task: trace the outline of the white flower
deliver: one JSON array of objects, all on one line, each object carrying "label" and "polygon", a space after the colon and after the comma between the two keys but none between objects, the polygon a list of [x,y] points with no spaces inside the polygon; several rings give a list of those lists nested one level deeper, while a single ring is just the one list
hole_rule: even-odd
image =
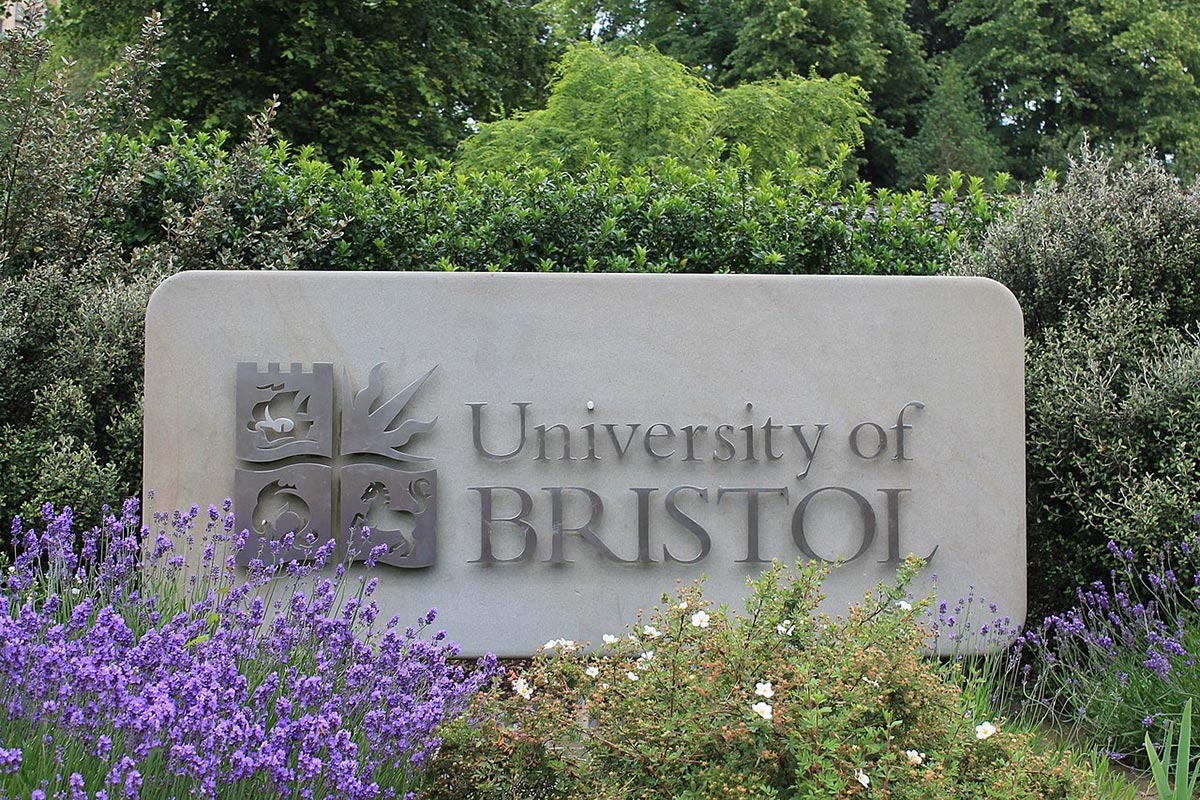
[{"label": "white flower", "polygon": [[776,626],[777,633],[782,636],[789,636],[793,634],[796,627],[790,619],[785,619],[784,621]]},{"label": "white flower", "polygon": [[864,788],[869,787],[870,783],[870,779],[868,775],[861,770],[857,770],[854,777]]},{"label": "white flower", "polygon": [[643,626],[643,634],[650,638],[657,638],[661,636],[661,632],[657,630],[654,626],[650,625]]},{"label": "white flower", "polygon": [[677,607],[681,611],[686,611],[688,607],[688,603],[687,600],[681,600]]},{"label": "white flower", "polygon": [[654,650],[648,650],[640,654],[635,665],[636,669],[644,669],[648,667],[650,662],[654,657]]},{"label": "white flower", "polygon": [[553,639],[546,642],[542,647],[543,650],[549,651],[553,651],[558,644],[558,640],[553,640]]},{"label": "white flower", "polygon": [[514,692],[528,701],[532,698],[533,691],[526,680],[522,677],[513,680],[512,685]]},{"label": "white flower", "polygon": [[911,603],[905,600],[901,600],[896,603],[897,607],[906,612],[912,611],[913,607]]},{"label": "white flower", "polygon": [[640,679],[637,674],[631,671],[626,672],[626,677],[631,681],[636,681]]},{"label": "white flower", "polygon": [[773,711],[772,706],[768,703],[760,701],[753,704],[751,708],[754,713],[766,721],[771,721],[773,716]]},{"label": "white flower", "polygon": [[703,629],[708,627],[710,623],[710,616],[705,611],[701,610],[691,616],[691,624],[695,627]]},{"label": "white flower", "polygon": [[585,673],[588,677],[595,678],[599,676],[600,671],[598,667],[594,665],[590,665],[585,669]]},{"label": "white flower", "polygon": [[771,698],[775,695],[772,684],[769,682],[760,682],[756,683],[754,695],[765,698]]},{"label": "white flower", "polygon": [[620,640],[618,636],[606,633],[602,635],[602,640],[605,644],[610,646],[616,644]]},{"label": "white flower", "polygon": [[577,643],[573,640],[562,638],[557,639],[551,639],[544,644],[541,649],[551,652],[557,648],[561,648],[563,652],[573,652],[578,649]]},{"label": "white flower", "polygon": [[915,750],[908,750],[904,753],[909,764],[913,766],[918,766],[922,764],[926,755]]},{"label": "white flower", "polygon": [[976,738],[980,740],[985,740],[993,735],[997,732],[997,728],[989,721],[985,721],[975,727]]}]

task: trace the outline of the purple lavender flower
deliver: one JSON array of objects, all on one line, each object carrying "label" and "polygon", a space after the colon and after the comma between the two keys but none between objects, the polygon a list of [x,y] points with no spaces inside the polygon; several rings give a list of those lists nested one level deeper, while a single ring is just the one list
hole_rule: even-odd
[{"label": "purple lavender flower", "polygon": [[[452,661],[457,652],[441,632],[422,638],[437,611],[422,614],[410,631],[375,627],[379,608],[353,596],[340,600],[345,569],[323,578],[320,568],[332,558],[332,545],[314,548],[310,565],[293,562],[278,571],[259,564],[238,576],[221,554],[236,540],[209,510],[200,571],[183,582],[191,595],[185,603],[144,593],[156,562],[171,576],[176,544],[190,542],[200,509],[155,517],[163,529],[153,532],[138,525],[136,503],[126,503],[121,514],[81,537],[86,546],[74,556],[70,511],[44,508],[45,532],[22,531],[14,574],[0,579],[0,707],[8,730],[47,730],[47,748],[73,742],[109,765],[105,786],[93,796],[137,798],[148,783],[165,777],[198,797],[218,797],[235,785],[263,786],[280,796],[370,798],[397,795],[439,745],[438,728],[500,671],[494,658],[482,659],[471,674]],[[273,615],[260,591],[290,575],[290,594]],[[77,577],[87,585],[85,597],[55,590],[27,599],[35,587],[60,588]],[[0,774],[21,769],[22,750],[0,748]],[[72,774],[53,796],[87,796],[78,774]],[[141,541],[155,542],[143,565]]]},{"label": "purple lavender flower", "polygon": [[17,747],[8,749],[0,747],[0,774],[8,774],[16,772],[20,768],[23,758],[23,752],[21,748]]}]

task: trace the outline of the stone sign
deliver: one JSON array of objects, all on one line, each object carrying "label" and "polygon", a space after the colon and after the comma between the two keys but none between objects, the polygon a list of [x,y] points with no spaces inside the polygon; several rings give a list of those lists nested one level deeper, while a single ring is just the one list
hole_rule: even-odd
[{"label": "stone sign", "polygon": [[146,323],[145,482],[159,511],[233,498],[238,527],[250,533],[241,560],[304,557],[301,550],[274,552],[268,543],[291,531],[329,541],[356,561],[368,557],[361,531],[370,528],[370,546],[388,545],[375,568],[384,614],[414,618],[430,606],[466,653],[529,654],[551,637],[598,641],[603,632],[618,632],[678,581],[706,575],[710,594],[737,605],[747,581],[773,559],[843,560],[825,586],[831,612],[854,602],[912,553],[930,562],[917,592],[932,588],[951,603],[973,591],[1018,623],[1025,611],[1023,330],[1019,307],[1007,289],[983,278],[196,272],[170,277],[152,296]]}]

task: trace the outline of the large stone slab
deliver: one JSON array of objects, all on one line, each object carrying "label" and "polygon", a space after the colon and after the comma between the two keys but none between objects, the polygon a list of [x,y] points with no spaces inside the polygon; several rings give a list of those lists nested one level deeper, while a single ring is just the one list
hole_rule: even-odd
[{"label": "large stone slab", "polygon": [[354,546],[364,523],[389,549],[378,568],[380,605],[409,619],[436,605],[443,624],[469,653],[527,654],[551,637],[591,640],[622,627],[679,580],[706,574],[713,594],[737,604],[747,580],[773,558],[845,559],[826,585],[831,610],[855,601],[910,553],[927,558],[940,595],[952,603],[973,590],[1018,622],[1025,611],[1023,330],[1018,303],[1000,284],[977,278],[205,272],[172,276],[152,296],[146,321],[145,482],[160,510],[231,498],[253,544],[294,528]]}]

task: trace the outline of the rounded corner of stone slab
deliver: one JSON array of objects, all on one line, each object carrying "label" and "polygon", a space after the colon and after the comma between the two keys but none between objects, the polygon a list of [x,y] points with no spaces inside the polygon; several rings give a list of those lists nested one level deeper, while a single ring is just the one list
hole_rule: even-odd
[{"label": "rounded corner of stone slab", "polygon": [[1023,339],[1024,329],[1024,315],[1018,299],[1008,287],[992,278],[981,276],[973,276],[963,278],[981,287],[979,291],[987,298],[988,302],[996,307],[1002,313],[1011,314],[1020,329]]},{"label": "rounded corner of stone slab", "polygon": [[169,304],[174,297],[189,290],[190,285],[202,279],[203,272],[197,271],[183,271],[168,276],[157,285],[151,294],[147,306],[147,320],[154,316],[165,305]]}]

